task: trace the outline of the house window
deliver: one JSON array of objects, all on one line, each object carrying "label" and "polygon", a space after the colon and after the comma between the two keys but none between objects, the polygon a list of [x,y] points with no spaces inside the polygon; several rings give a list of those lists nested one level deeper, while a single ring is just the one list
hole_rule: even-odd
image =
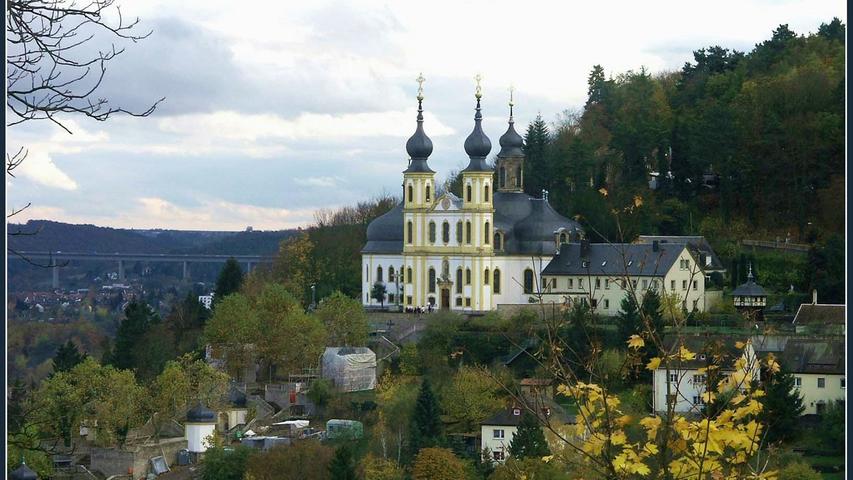
[{"label": "house window", "polygon": [[573,287],[573,278],[568,278],[567,281],[568,289],[572,289]]},{"label": "house window", "polygon": [[523,290],[525,294],[533,293],[533,289],[534,275],[532,270],[528,269],[524,270],[523,285]]},{"label": "house window", "polygon": [[600,289],[601,287],[601,279],[597,277],[595,281],[596,289]]},{"label": "house window", "polygon": [[800,377],[795,377],[794,380],[795,387],[797,387],[798,388],[802,386],[802,378]]},{"label": "house window", "polygon": [[605,309],[609,309],[609,299],[604,299],[604,307]]},{"label": "house window", "polygon": [[505,459],[505,452],[502,450],[495,450],[492,454],[494,460],[499,461],[504,461]]},{"label": "house window", "polygon": [[413,202],[413,187],[411,184],[407,186],[408,200],[410,203]]},{"label": "house window", "polygon": [[431,221],[429,224],[429,240],[431,244],[434,244],[436,240],[436,227],[435,223]]},{"label": "house window", "polygon": [[673,292],[676,288],[676,282],[675,280],[671,280],[671,290],[673,290]]},{"label": "house window", "polygon": [[466,221],[466,226],[465,224],[466,230],[466,244],[471,244],[472,242],[472,228],[471,223],[470,221]]},{"label": "house window", "polygon": [[648,286],[648,280],[644,279],[643,281],[642,279],[642,288],[643,290],[647,290]]},{"label": "house window", "polygon": [[693,292],[698,290],[698,280],[693,280],[692,285]]},{"label": "house window", "polygon": [[502,429],[493,429],[493,438],[496,439],[501,439],[505,438],[505,431]]},{"label": "house window", "polygon": [[485,185],[484,188],[484,202],[487,203],[489,202],[490,195],[489,194],[489,185]]},{"label": "house window", "polygon": [[488,268],[486,268],[484,274],[484,283],[485,285],[489,285],[490,281],[490,273]]},{"label": "house window", "polygon": [[466,202],[471,202],[472,200],[472,187],[470,184],[466,186]]},{"label": "house window", "polygon": [[704,375],[699,374],[697,375],[693,375],[693,383],[696,384],[704,384],[706,380],[706,376]]},{"label": "house window", "polygon": [[471,283],[471,272],[470,268],[466,268],[465,273],[465,283],[466,285],[470,285]]},{"label": "house window", "polygon": [[673,383],[677,383],[678,381],[678,377],[677,373],[670,373],[669,376],[669,381]]},{"label": "house window", "polygon": [[435,268],[430,267],[428,272],[429,278],[429,293],[435,293],[436,289],[436,273],[434,269]]},{"label": "house window", "polygon": [[825,379],[824,377],[821,377],[817,378],[817,388],[825,388]]},{"label": "house window", "polygon": [[583,280],[582,278],[578,278],[578,289],[579,287],[582,291],[584,289],[583,284]]},{"label": "house window", "polygon": [[460,297],[456,297],[455,302],[456,306],[462,307],[462,298]]},{"label": "house window", "polygon": [[430,196],[430,187],[428,184],[425,189],[425,196],[426,202],[430,202],[431,201]]},{"label": "house window", "polygon": [[458,223],[457,221],[456,235],[456,239],[457,243],[461,245],[462,244],[463,236],[463,225],[461,221],[459,221]]},{"label": "house window", "polygon": [[485,222],[484,232],[484,243],[489,245],[491,236],[490,231],[490,222],[486,221],[488,222]]},{"label": "house window", "polygon": [[701,396],[693,396],[693,404],[696,405],[704,405],[704,402]]},{"label": "house window", "polygon": [[442,226],[442,240],[444,244],[448,244],[450,239],[450,235],[449,224],[446,220]]},{"label": "house window", "polygon": [[637,280],[632,280],[632,286],[636,291],[637,285]]},{"label": "house window", "polygon": [[682,290],[687,290],[687,280],[683,280],[682,283]]},{"label": "house window", "polygon": [[378,266],[377,269],[377,282],[379,283],[383,283],[383,270],[381,266]]},{"label": "house window", "polygon": [[413,224],[410,220],[407,224],[407,243],[412,245],[413,241]]},{"label": "house window", "polygon": [[605,279],[604,286],[605,284],[605,289],[610,289],[610,286],[609,279]]},{"label": "house window", "polygon": [[501,273],[499,269],[495,269],[494,271],[493,288],[493,293],[498,294],[500,294],[501,282]]},{"label": "house window", "polygon": [[458,268],[456,272],[456,293],[461,295],[462,291],[462,287],[463,273],[461,268]]},{"label": "house window", "polygon": [[845,389],[846,387],[846,381],[844,377],[840,378],[840,387],[841,389]]},{"label": "house window", "polygon": [[593,309],[597,308],[598,300],[594,298],[592,299],[591,300],[591,306]]}]

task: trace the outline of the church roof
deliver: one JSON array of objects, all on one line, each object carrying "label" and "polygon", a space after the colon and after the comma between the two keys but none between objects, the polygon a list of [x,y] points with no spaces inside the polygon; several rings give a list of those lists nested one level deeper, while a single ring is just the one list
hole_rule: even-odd
[{"label": "church roof", "polygon": [[[583,229],[580,224],[557,213],[546,200],[534,198],[522,192],[495,192],[493,196],[494,208],[494,231],[503,233],[503,250],[497,255],[553,255],[555,251],[554,243],[556,232],[561,229],[583,235]],[[367,230],[367,242],[361,253],[382,254],[401,254],[403,249],[403,204],[400,203],[387,213],[371,222]]]}]

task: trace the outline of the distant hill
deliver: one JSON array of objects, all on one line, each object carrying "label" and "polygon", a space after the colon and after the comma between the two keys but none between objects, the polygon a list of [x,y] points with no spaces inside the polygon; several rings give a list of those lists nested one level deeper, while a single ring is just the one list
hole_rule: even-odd
[{"label": "distant hill", "polygon": [[295,230],[241,232],[119,229],[92,225],[80,225],[44,220],[32,220],[24,224],[8,224],[9,233],[16,232],[36,233],[31,235],[9,235],[9,247],[18,251],[47,251],[125,253],[196,253],[219,254],[253,254],[270,255],[276,252],[280,241],[296,232]]}]

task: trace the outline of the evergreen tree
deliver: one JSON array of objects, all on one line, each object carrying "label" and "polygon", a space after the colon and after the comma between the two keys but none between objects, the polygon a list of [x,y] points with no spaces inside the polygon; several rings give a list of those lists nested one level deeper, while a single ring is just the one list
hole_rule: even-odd
[{"label": "evergreen tree", "polygon": [[384,283],[376,282],[373,286],[371,290],[371,298],[377,300],[384,308],[384,303],[387,289]]},{"label": "evergreen tree", "polygon": [[586,105],[587,109],[593,104],[600,104],[604,102],[606,85],[605,72],[601,65],[593,65],[593,68],[588,78],[588,97]]},{"label": "evergreen tree", "polygon": [[510,456],[519,459],[531,457],[534,458],[539,458],[550,455],[550,450],[547,443],[538,420],[534,415],[529,412],[525,411],[523,415],[517,431],[508,448]]},{"label": "evergreen tree", "polygon": [[232,257],[227,260],[219,274],[214,292],[214,300],[217,301],[232,293],[238,292],[242,284],[244,275],[239,263]]},{"label": "evergreen tree", "polygon": [[410,451],[413,456],[423,448],[441,446],[443,443],[443,426],[440,419],[440,410],[438,401],[431,387],[429,380],[425,378],[422,383],[416,402],[414,411],[412,416],[410,432]]},{"label": "evergreen tree", "polygon": [[125,318],[120,324],[111,353],[106,358],[108,359],[106,363],[120,369],[133,369],[138,365],[134,353],[135,348],[153,324],[159,323],[159,318],[153,310],[145,303],[134,300],[129,303],[125,310]]},{"label": "evergreen tree", "polygon": [[76,344],[69,339],[66,343],[60,346],[57,350],[53,360],[52,359],[53,373],[57,373],[71,370],[75,366],[83,361],[87,357],[86,353],[80,352],[77,347]]},{"label": "evergreen tree", "polygon": [[546,123],[540,113],[528,127],[525,135],[524,150],[526,157],[523,168],[524,188],[525,192],[537,198],[541,195],[541,190],[546,187],[549,177],[549,156],[550,134]]},{"label": "evergreen tree", "polygon": [[626,293],[625,297],[621,300],[620,311],[617,316],[617,326],[620,339],[626,340],[632,335],[637,334],[642,330],[639,309],[634,297],[630,293]]},{"label": "evergreen tree", "polygon": [[343,444],[336,450],[335,455],[329,465],[329,469],[331,476],[331,480],[355,480],[358,478],[355,470],[355,463],[351,449],[347,444]]},{"label": "evergreen tree", "polygon": [[767,443],[787,442],[796,439],[800,432],[800,417],[805,410],[801,395],[794,385],[794,376],[788,372],[784,368],[770,377],[765,386],[765,396],[763,408],[760,415],[762,424],[767,426],[766,439]]}]

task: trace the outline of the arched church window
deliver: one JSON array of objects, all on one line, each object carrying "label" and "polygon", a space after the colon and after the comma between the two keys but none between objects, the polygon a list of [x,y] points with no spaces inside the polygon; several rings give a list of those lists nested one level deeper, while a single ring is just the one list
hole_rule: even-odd
[{"label": "arched church window", "polygon": [[503,189],[506,185],[506,171],[505,167],[501,166],[499,170],[499,186]]},{"label": "arched church window", "polygon": [[408,267],[406,273],[407,279],[407,283],[411,284],[412,283],[413,275],[412,268],[410,267]]},{"label": "arched church window", "polygon": [[377,269],[377,281],[378,283],[382,283],[383,281],[383,270],[381,266],[378,266]]},{"label": "arched church window", "polygon": [[434,269],[435,268],[430,267],[428,272],[429,276],[429,293],[435,293],[436,289],[436,273]]},{"label": "arched church window", "polygon": [[393,266],[390,266],[388,270],[388,278],[389,282],[394,282],[395,280],[395,271]]},{"label": "arched church window", "polygon": [[502,250],[503,244],[502,239],[503,241],[503,237],[501,232],[495,232],[494,237],[494,249],[497,250]]},{"label": "arched church window", "polygon": [[442,240],[444,244],[448,244],[450,239],[450,229],[448,221],[444,221],[442,227]]},{"label": "arched church window", "polygon": [[457,224],[456,235],[456,239],[457,243],[461,245],[463,240],[463,225],[462,221],[458,221]]},{"label": "arched church window", "polygon": [[485,244],[489,244],[490,242],[491,235],[490,230],[490,222],[486,221],[488,222],[485,222],[484,233],[484,240]]},{"label": "arched church window", "polygon": [[466,285],[470,285],[471,283],[471,272],[470,268],[466,268],[465,273],[465,283]]},{"label": "arched church window", "polygon": [[426,185],[425,192],[425,198],[426,202],[430,202],[430,186],[428,185]]},{"label": "arched church window", "polygon": [[529,294],[533,293],[533,289],[534,275],[532,269],[527,269],[524,271],[523,284],[524,294]]},{"label": "arched church window", "polygon": [[461,268],[458,268],[456,272],[456,291],[457,295],[462,293],[462,289],[463,273]]},{"label": "arched church window", "polygon": [[490,191],[489,185],[485,185],[484,188],[484,202],[487,203],[490,201],[490,194],[489,189]]},{"label": "arched church window", "polygon": [[485,285],[489,285],[490,281],[490,272],[488,268],[486,268],[484,274],[484,283]]},{"label": "arched church window", "polygon": [[435,222],[431,221],[429,224],[429,243],[434,244],[436,240],[436,227]]},{"label": "arched church window", "polygon": [[410,220],[407,223],[407,243],[412,245],[413,241],[413,224]]},{"label": "arched church window", "polygon": [[410,183],[407,188],[408,200],[410,203],[414,201],[413,194],[413,187]]},{"label": "arched church window", "polygon": [[493,286],[493,293],[496,294],[500,294],[501,292],[501,274],[500,270],[496,268],[494,271]]},{"label": "arched church window", "polygon": [[472,200],[472,187],[469,183],[466,187],[466,202],[471,202]]},{"label": "arched church window", "polygon": [[471,244],[472,240],[472,230],[471,223],[470,221],[466,221],[466,244]]}]

